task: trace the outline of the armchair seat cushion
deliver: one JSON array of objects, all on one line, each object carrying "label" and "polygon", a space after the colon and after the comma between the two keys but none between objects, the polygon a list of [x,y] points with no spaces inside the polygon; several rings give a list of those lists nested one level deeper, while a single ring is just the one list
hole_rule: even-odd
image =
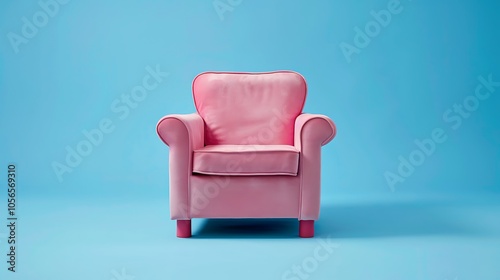
[{"label": "armchair seat cushion", "polygon": [[289,145],[209,145],[193,151],[193,173],[197,174],[214,175],[237,176],[285,175],[292,176],[297,176],[299,161],[299,150],[293,146]]}]

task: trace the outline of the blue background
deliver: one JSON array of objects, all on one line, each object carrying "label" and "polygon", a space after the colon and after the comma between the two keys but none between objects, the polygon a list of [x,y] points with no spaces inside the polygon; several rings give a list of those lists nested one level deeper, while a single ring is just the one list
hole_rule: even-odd
[{"label": "blue background", "polygon": [[[213,1],[68,1],[27,42],[19,45],[17,54],[9,39],[10,31],[22,37],[23,16],[33,23],[33,16],[43,9],[37,1],[6,0],[0,3],[0,166],[16,163],[18,171],[18,272],[14,274],[6,271],[7,227],[0,227],[0,275],[6,279],[120,279],[113,273],[123,268],[137,279],[199,279],[210,275],[218,279],[280,279],[293,264],[301,264],[319,244],[317,240],[329,236],[340,246],[308,276],[312,279],[499,279],[500,229],[498,200],[500,191],[500,86],[455,130],[442,114],[474,93],[480,75],[500,82],[499,1],[460,1],[400,0],[401,11],[348,61],[339,46],[343,42],[354,45],[355,27],[363,29],[374,18],[369,12],[387,9],[388,0],[356,1],[223,1],[231,9],[218,14]],[[194,112],[190,81],[202,71],[270,71],[283,69],[298,71],[307,78],[309,92],[304,111],[329,115],[338,127],[337,137],[322,150],[322,213],[316,227],[317,239],[301,240],[296,237],[296,221],[194,221],[192,240],[175,239],[175,222],[168,219],[168,148],[156,137],[155,124],[165,114]],[[397,173],[400,155],[406,158],[416,149],[415,140],[429,138],[434,128],[442,128],[447,136],[414,172],[391,190],[384,175],[386,171]],[[111,119],[115,127],[83,160],[59,181],[52,163],[65,164],[66,146],[75,148],[85,137],[82,131],[96,129],[103,118]],[[122,120],[110,106],[141,83],[148,67],[157,67],[170,74]],[[7,190],[2,188],[0,218],[5,222]]]}]

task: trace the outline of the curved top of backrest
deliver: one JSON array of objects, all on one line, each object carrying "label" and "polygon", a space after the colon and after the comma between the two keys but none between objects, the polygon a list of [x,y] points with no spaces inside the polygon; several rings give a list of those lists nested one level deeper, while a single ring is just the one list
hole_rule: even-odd
[{"label": "curved top of backrest", "polygon": [[306,82],[302,75],[292,71],[276,71],[274,72],[247,73],[237,72],[207,72],[199,74],[193,81],[193,96],[196,109],[205,122],[205,145],[228,144],[284,144],[293,145],[293,130],[295,119],[303,110],[307,92]]}]

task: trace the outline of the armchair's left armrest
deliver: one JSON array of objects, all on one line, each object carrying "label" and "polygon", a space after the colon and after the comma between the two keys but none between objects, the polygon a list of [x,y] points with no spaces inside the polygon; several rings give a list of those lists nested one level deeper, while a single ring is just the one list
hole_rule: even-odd
[{"label": "armchair's left armrest", "polygon": [[204,121],[197,113],[191,114],[178,114],[165,116],[157,123],[157,132],[162,141],[170,147],[169,164],[169,171],[170,214],[172,219],[181,220],[190,219],[190,205],[189,201],[190,179],[192,171],[192,162],[193,150],[200,148],[204,146]]},{"label": "armchair's left armrest", "polygon": [[302,114],[296,117],[294,135],[294,145],[300,151],[299,168],[299,176],[301,176],[300,185],[299,220],[317,220],[319,216],[321,177],[321,146],[325,145],[335,137],[336,133],[336,127],[332,120],[326,116],[314,114]]},{"label": "armchair's left armrest", "polygon": [[319,146],[323,146],[330,142],[334,138],[336,134],[336,127],[333,121],[328,117],[324,115],[304,113],[298,116],[295,121],[294,138],[295,147],[300,150],[306,145],[311,145],[318,144]]}]

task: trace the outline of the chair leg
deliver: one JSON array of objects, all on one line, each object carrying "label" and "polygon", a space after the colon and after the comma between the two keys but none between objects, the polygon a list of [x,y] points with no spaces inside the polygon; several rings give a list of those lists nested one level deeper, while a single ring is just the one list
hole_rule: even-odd
[{"label": "chair leg", "polygon": [[314,237],[314,220],[299,220],[299,236],[302,238],[309,238]]},{"label": "chair leg", "polygon": [[191,220],[177,220],[177,237],[182,238],[187,238],[191,237]]}]

